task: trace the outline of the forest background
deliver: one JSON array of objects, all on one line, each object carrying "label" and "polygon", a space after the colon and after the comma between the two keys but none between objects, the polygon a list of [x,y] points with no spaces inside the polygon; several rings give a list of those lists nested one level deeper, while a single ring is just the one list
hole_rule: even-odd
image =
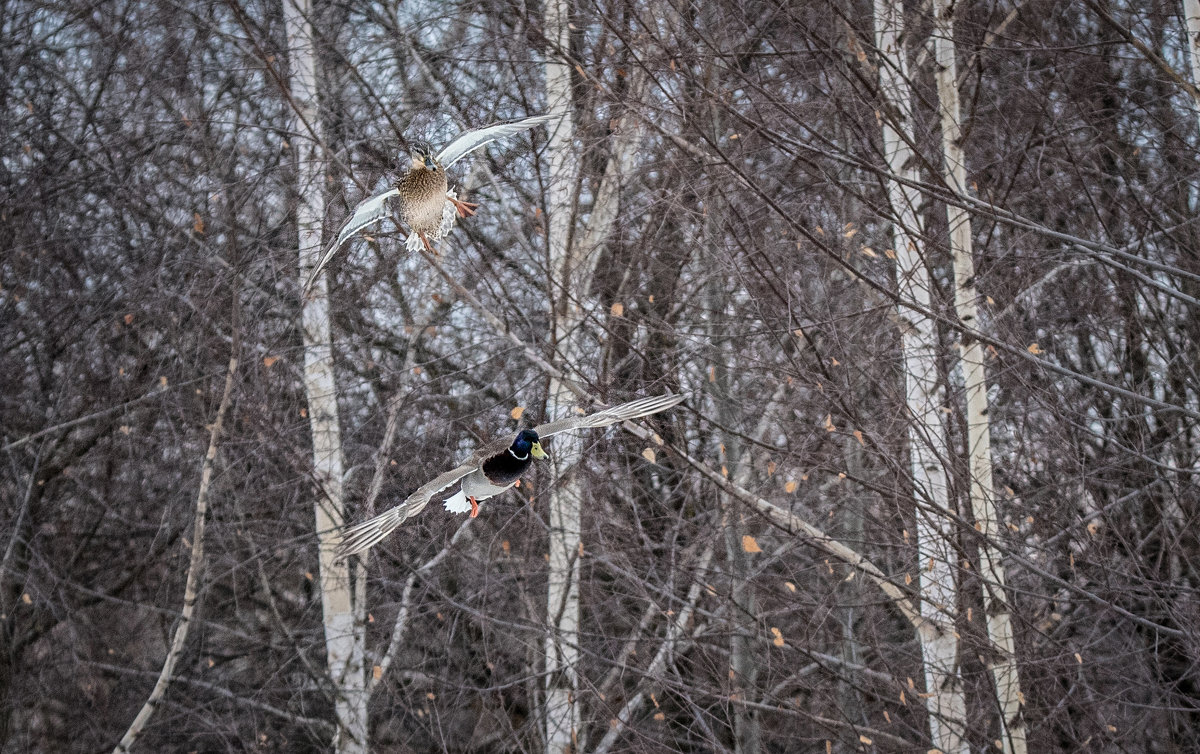
[{"label": "forest background", "polygon": [[[1200,3],[1038,0],[798,2],[775,0],[316,1],[9,0],[0,14],[0,631],[0,751],[772,752],[1043,751],[1179,752],[1200,750],[1200,528],[1200,231],[1197,227]],[[393,505],[497,431],[665,391],[688,394],[686,404],[642,423],[548,442],[553,459],[471,521],[432,506],[361,560],[335,564],[336,527]],[[462,129],[551,110],[563,118],[475,154],[450,177],[481,208],[429,254],[408,254],[391,223],[349,243],[307,299],[302,276],[357,202],[397,169],[405,135],[444,144]]]}]

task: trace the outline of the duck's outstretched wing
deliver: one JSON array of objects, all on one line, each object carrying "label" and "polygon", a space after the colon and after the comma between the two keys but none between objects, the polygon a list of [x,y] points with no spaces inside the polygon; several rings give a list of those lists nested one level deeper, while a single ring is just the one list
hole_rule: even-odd
[{"label": "duck's outstretched wing", "polygon": [[402,523],[409,518],[418,514],[427,506],[434,495],[448,488],[479,467],[481,460],[477,451],[471,459],[449,471],[445,472],[416,490],[401,503],[362,523],[347,528],[342,535],[342,539],[337,552],[338,559],[367,550],[380,542]]},{"label": "duck's outstretched wing", "polygon": [[395,187],[365,199],[356,206],[351,216],[343,226],[336,239],[324,253],[306,280],[303,291],[306,296],[311,289],[318,275],[328,264],[343,244],[355,234],[387,216],[386,202],[399,194],[399,190]]},{"label": "duck's outstretched wing", "polygon": [[578,429],[608,426],[622,421],[634,419],[654,414],[671,408],[683,401],[686,396],[680,395],[660,395],[637,400],[585,416],[569,417],[536,426],[534,430],[540,438]]},{"label": "duck's outstretched wing", "polygon": [[448,168],[463,157],[493,141],[513,135],[558,118],[560,113],[544,114],[516,121],[494,124],[462,133],[440,151],[436,158],[443,168]]},{"label": "duck's outstretched wing", "polygon": [[404,521],[422,512],[436,494],[448,488],[480,467],[486,459],[510,446],[515,436],[514,432],[492,440],[476,450],[469,459],[458,466],[442,474],[420,487],[399,504],[362,523],[351,526],[344,530],[337,554],[338,559],[367,550],[380,542]]}]

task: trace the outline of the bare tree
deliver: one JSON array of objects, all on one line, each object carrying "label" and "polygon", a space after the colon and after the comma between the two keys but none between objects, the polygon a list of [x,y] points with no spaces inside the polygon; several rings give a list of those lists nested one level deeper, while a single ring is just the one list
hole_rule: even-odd
[{"label": "bare tree", "polygon": [[949,450],[942,410],[946,402],[937,367],[937,335],[934,321],[926,314],[932,306],[932,291],[925,253],[924,228],[918,214],[923,197],[912,185],[920,179],[915,165],[912,94],[910,88],[906,47],[902,43],[904,27],[902,4],[888,0],[876,0],[874,20],[882,106],[887,113],[880,119],[884,158],[894,178],[887,180],[888,198],[893,220],[893,244],[904,367],[906,403],[910,423],[908,433],[911,475],[917,511],[918,572],[922,615],[938,628],[936,632],[921,635],[930,730],[936,748],[949,753],[966,752],[966,704],[958,667],[959,644],[955,627],[958,599],[951,539],[952,508],[944,463]]},{"label": "bare tree", "polygon": [[[328,673],[333,686],[338,730],[334,750],[349,754],[368,751],[367,700],[364,660],[364,604],[355,604],[351,568],[359,582],[366,576],[361,566],[335,560],[339,528],[345,523],[344,464],[333,363],[331,327],[326,279],[320,276],[302,305],[302,334],[304,342],[304,378],[312,440],[313,469],[318,490],[314,506],[320,589]],[[316,63],[311,20],[312,7],[308,0],[284,0],[290,71],[289,103],[294,109],[291,132],[296,171],[296,219],[298,231],[300,283],[301,287],[322,253],[323,183],[324,167],[316,85]]]},{"label": "bare tree", "polygon": [[[983,535],[979,556],[984,580],[983,601],[987,635],[996,649],[990,668],[995,684],[1001,718],[1000,722],[1003,750],[1009,754],[1023,754],[1027,750],[1025,727],[1020,711],[1022,698],[1014,634],[1001,552],[994,542],[1004,534],[997,512],[991,449],[985,356],[981,342],[971,336],[963,336],[959,343],[965,395],[969,499],[977,530]],[[939,103],[944,181],[954,193],[967,193],[967,168],[964,153],[954,31],[954,4],[937,0],[932,7],[934,22],[935,73]],[[965,328],[979,326],[971,215],[963,208],[947,204],[950,247],[954,260],[954,297],[957,316]]]},{"label": "bare tree", "polygon": [[[544,645],[544,752],[565,753],[580,751],[582,728],[579,708],[580,674],[580,571],[583,552],[582,527],[583,490],[580,475],[572,472],[582,459],[583,438],[570,436],[555,443],[553,460],[556,477],[561,480],[550,494],[549,512],[546,620],[548,631]],[[549,156],[547,215],[547,240],[550,280],[557,293],[553,328],[559,365],[573,377],[584,360],[584,308],[590,276],[572,249],[575,197],[579,166],[575,152],[574,102],[570,61],[564,58],[570,48],[571,0],[552,0],[543,7],[548,45],[545,69],[548,108],[564,115],[552,130],[547,151]],[[550,417],[564,417],[574,408],[574,394],[560,381],[552,377],[547,412]]]},{"label": "bare tree", "polygon": [[[133,750],[192,750],[542,752],[548,745],[595,753],[685,751],[929,751],[961,731],[963,749],[1029,751],[1167,752],[1196,750],[1200,717],[1197,469],[1200,456],[1200,243],[1192,14],[1180,1],[956,4],[953,20],[912,4],[877,38],[873,2],[573,0],[566,5],[351,3],[206,2],[27,0],[7,6],[0,33],[0,374],[0,752],[112,749],[154,695]],[[547,415],[669,391],[690,394],[673,412],[546,449],[568,465],[537,464],[518,490],[490,499],[470,521],[434,503],[372,550],[368,579],[353,571],[344,592],[320,555],[335,519],[314,525],[314,500],[354,522],[405,497],[498,432]],[[448,178],[479,210],[436,244],[438,256],[409,254],[391,222],[349,240],[311,301],[299,297],[297,260],[393,171],[405,140],[443,144],[463,129],[547,111],[558,95],[571,118],[557,133],[540,127],[454,165]],[[205,456],[232,351],[240,358],[212,467],[195,603],[182,605],[196,548],[196,460]],[[361,659],[331,652],[327,607],[361,637]],[[306,351],[327,371],[321,388],[306,374]],[[229,295],[241,309],[236,350]]]}]

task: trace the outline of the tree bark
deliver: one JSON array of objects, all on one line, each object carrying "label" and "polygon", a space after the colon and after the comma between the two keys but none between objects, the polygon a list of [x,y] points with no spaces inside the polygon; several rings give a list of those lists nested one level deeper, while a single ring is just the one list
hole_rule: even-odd
[{"label": "tree bark", "polygon": [[[341,754],[367,752],[367,699],[364,666],[364,606],[353,598],[349,562],[334,562],[339,528],[344,524],[343,461],[333,368],[331,328],[326,277],[320,275],[302,305],[302,334],[304,346],[304,379],[312,437],[314,474],[318,489],[314,507],[318,551],[319,587],[321,595],[328,671],[334,690],[337,731],[334,749]],[[291,139],[296,171],[296,209],[301,287],[319,258],[322,248],[323,186],[323,159],[316,91],[316,61],[312,33],[310,0],[283,0],[290,66]],[[365,571],[356,560],[356,577],[361,580]]]},{"label": "tree bark", "polygon": [[[1005,754],[1023,754],[1027,751],[1025,726],[1021,714],[1021,694],[1012,621],[1005,587],[1006,579],[1001,554],[994,544],[1003,532],[995,506],[985,359],[979,340],[965,337],[959,341],[966,405],[970,505],[978,528],[985,537],[979,551],[986,629],[994,650],[989,668],[994,680],[1001,717],[1001,740]],[[953,3],[949,0],[933,0],[935,71],[939,101],[943,154],[943,178],[954,192],[965,194],[967,187],[957,72],[953,22]],[[958,318],[968,329],[978,327],[977,299],[970,214],[965,209],[947,203],[950,246],[954,260],[955,306]]]},{"label": "tree bark", "polygon": [[[937,373],[937,335],[933,320],[904,306],[899,306],[908,424],[910,463],[916,507],[918,559],[917,578],[921,596],[920,613],[941,630],[920,634],[926,687],[930,730],[934,745],[947,754],[966,754],[965,725],[966,710],[962,682],[957,669],[958,640],[954,629],[957,593],[953,570],[949,490],[942,460],[947,457],[948,441],[941,410],[947,401]],[[931,286],[922,251],[923,227],[917,211],[922,197],[912,186],[919,178],[913,149],[912,106],[906,55],[902,42],[903,7],[899,0],[874,0],[874,29],[876,46],[880,54],[879,73],[883,115],[881,122],[884,157],[890,173],[901,180],[887,180],[888,197],[893,217],[893,236],[898,294],[928,312],[931,305]]]},{"label": "tree bark", "polygon": [[[1183,7],[1185,20],[1188,54],[1192,82],[1196,88],[1200,88],[1200,0],[1183,0]],[[1200,124],[1200,103],[1194,102],[1197,120]]]},{"label": "tree bark", "polygon": [[[567,754],[579,750],[581,719],[578,703],[579,623],[579,556],[582,550],[581,511],[582,490],[572,470],[582,456],[582,440],[576,433],[566,433],[555,440],[552,457],[556,482],[550,493],[546,621],[548,631],[544,646],[543,736],[546,754]],[[580,301],[585,292],[579,275],[574,275],[571,248],[574,192],[578,177],[578,161],[574,152],[574,118],[570,64],[562,58],[569,47],[570,0],[548,0],[544,10],[546,35],[549,45],[545,66],[547,100],[551,111],[564,113],[561,119],[551,126],[548,148],[549,167],[547,240],[552,284],[559,287],[552,331],[559,350],[558,364],[570,376],[579,360],[579,327],[583,319]],[[548,417],[563,417],[573,410],[573,393],[557,378],[550,379]]]}]

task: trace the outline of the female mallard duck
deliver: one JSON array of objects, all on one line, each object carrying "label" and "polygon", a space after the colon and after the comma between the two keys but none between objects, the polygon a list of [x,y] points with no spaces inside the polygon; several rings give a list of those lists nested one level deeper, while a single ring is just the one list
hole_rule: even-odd
[{"label": "female mallard duck", "polygon": [[534,459],[549,458],[540,445],[542,439],[561,433],[586,428],[601,427],[654,414],[671,408],[684,400],[682,395],[664,395],[641,399],[585,416],[570,417],[547,423],[493,440],[477,450],[468,460],[419,488],[400,504],[369,520],[345,529],[337,554],[338,558],[362,552],[380,542],[405,520],[420,513],[435,495],[462,480],[461,489],[443,503],[447,510],[460,513],[470,511],[471,518],[478,515],[478,502],[497,495],[519,484],[520,477],[526,472]]},{"label": "female mallard duck", "polygon": [[498,123],[461,134],[436,155],[427,141],[414,141],[409,148],[410,164],[392,187],[359,203],[331,246],[326,250],[306,280],[304,290],[307,295],[316,278],[344,243],[356,233],[387,216],[387,201],[398,196],[401,221],[411,230],[405,244],[410,251],[417,251],[422,245],[433,253],[432,242],[446,235],[453,226],[456,214],[463,217],[471,216],[478,205],[459,200],[455,191],[449,190],[446,169],[470,153],[498,139],[519,133],[559,116],[552,114],[535,116],[509,123]]}]

